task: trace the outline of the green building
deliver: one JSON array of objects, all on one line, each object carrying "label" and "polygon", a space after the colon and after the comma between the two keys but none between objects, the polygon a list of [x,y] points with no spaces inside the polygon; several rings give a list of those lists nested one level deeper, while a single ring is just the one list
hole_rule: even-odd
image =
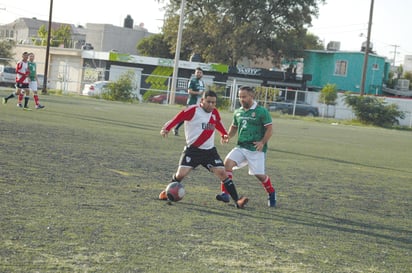
[{"label": "green building", "polygon": [[[312,80],[307,82],[307,86],[309,90],[320,90],[327,84],[336,84],[337,89],[340,91],[360,92],[361,83],[364,59],[364,52],[358,51],[314,50],[306,50],[304,57],[304,74],[312,74]],[[369,94],[382,95],[382,86],[387,80],[390,66],[385,57],[379,56],[373,53],[369,53],[365,82],[365,88],[364,93]]]}]

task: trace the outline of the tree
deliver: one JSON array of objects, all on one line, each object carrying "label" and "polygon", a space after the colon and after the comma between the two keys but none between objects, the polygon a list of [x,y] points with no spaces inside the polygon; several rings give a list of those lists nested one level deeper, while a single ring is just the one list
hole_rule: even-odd
[{"label": "tree", "polygon": [[168,44],[164,37],[164,34],[155,34],[143,39],[139,42],[137,46],[137,50],[139,53],[139,55],[166,58],[172,59],[173,55],[170,51],[171,46]]},{"label": "tree", "polygon": [[345,103],[349,106],[351,106],[356,116],[359,121],[365,124],[370,124],[383,127],[388,127],[394,124],[398,124],[398,118],[403,119],[405,118],[405,113],[402,111],[400,111],[398,105],[394,104],[388,104],[382,99],[376,97],[368,96],[358,96],[347,94],[345,97]]},{"label": "tree", "polygon": [[408,79],[410,81],[409,84],[409,90],[411,90],[412,88],[412,72],[407,71],[407,72],[404,73],[403,76],[404,79]]},{"label": "tree", "polygon": [[[282,0],[275,1],[255,0],[186,0],[185,20],[182,43],[182,59],[187,59],[193,51],[199,53],[206,62],[220,62],[235,66],[240,59],[244,57],[251,59],[262,57],[267,57],[277,60],[280,54],[289,58],[298,57],[304,49],[321,46],[319,42],[312,34],[308,36],[305,26],[310,26],[312,17],[318,15],[318,5],[325,2],[322,0],[298,0],[294,1]],[[163,31],[166,39],[171,46],[176,44],[178,17],[177,12],[180,7],[180,0],[170,0],[166,7],[166,19]]]},{"label": "tree", "polygon": [[10,65],[11,60],[13,60],[13,55],[14,55],[12,51],[15,45],[15,42],[11,40],[1,40],[0,43],[0,64],[9,65]]},{"label": "tree", "polygon": [[325,104],[327,108],[326,115],[327,117],[328,115],[329,104],[330,105],[334,105],[336,104],[337,94],[336,84],[326,84],[322,89],[320,92],[319,100],[317,100],[321,103]]},{"label": "tree", "polygon": [[[71,27],[68,25],[61,25],[59,28],[51,30],[51,36],[52,38],[50,42],[50,46],[55,47],[62,45],[66,48],[71,47]],[[47,42],[48,32],[45,25],[43,25],[39,28],[38,33],[39,40],[38,38],[33,38],[33,41],[35,45],[47,46]]]}]

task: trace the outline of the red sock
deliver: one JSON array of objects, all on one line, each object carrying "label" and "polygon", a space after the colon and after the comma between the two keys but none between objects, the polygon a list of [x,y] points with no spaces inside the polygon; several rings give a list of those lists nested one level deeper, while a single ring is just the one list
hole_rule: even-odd
[{"label": "red sock", "polygon": [[[224,185],[223,181],[221,181],[221,192],[223,192],[227,194],[229,194]],[[232,171],[226,170],[226,172],[229,178],[231,179],[233,178],[233,174]]]},{"label": "red sock", "polygon": [[35,105],[39,105],[39,99],[37,94],[33,95],[34,100],[35,104]]},{"label": "red sock", "polygon": [[24,96],[21,92],[18,96],[18,103],[21,104]]},{"label": "red sock", "polygon": [[275,191],[274,187],[273,187],[270,179],[268,175],[264,182],[262,182],[262,185],[265,189],[267,193],[271,193]]}]

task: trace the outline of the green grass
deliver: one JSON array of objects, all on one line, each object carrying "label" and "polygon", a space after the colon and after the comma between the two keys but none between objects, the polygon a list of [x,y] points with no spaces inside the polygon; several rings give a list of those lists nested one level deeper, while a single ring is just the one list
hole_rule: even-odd
[{"label": "green grass", "polygon": [[[412,194],[412,173],[411,166],[412,132],[355,126],[340,125],[296,119],[274,118],[275,129],[267,156],[267,169],[278,192],[278,208],[267,208],[266,194],[255,178],[247,175],[247,169],[234,172],[234,180],[240,193],[251,198],[245,210],[214,201],[220,187],[216,178],[201,168],[193,171],[184,181],[187,194],[182,201],[171,205],[157,199],[159,193],[166,185],[175,171],[184,143],[183,137],[160,138],[160,127],[182,107],[147,104],[126,104],[73,96],[40,96],[46,109],[27,112],[16,108],[14,100],[0,107],[0,272],[317,272],[411,272],[412,228],[411,198]],[[217,145],[222,158],[233,146],[233,142],[228,145]],[[222,112],[225,124],[229,125],[232,113]],[[9,94],[3,90],[0,96]]]}]

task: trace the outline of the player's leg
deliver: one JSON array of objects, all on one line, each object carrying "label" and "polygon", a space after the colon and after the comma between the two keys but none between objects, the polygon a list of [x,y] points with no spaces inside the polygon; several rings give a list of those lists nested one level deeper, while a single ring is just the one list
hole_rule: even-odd
[{"label": "player's leg", "polygon": [[[199,165],[195,160],[193,160],[187,161],[188,158],[195,158],[192,150],[185,148],[181,155],[178,168],[176,172],[173,176],[171,182],[170,180],[168,184],[174,182],[179,182],[179,183],[189,174],[192,169]],[[168,200],[167,195],[165,190],[163,190],[159,195],[159,199],[162,200]]]},{"label": "player's leg", "polygon": [[[239,197],[236,187],[232,179],[228,176],[224,167],[214,167],[210,169],[220,180],[224,188],[224,192],[216,196],[216,199],[223,202],[228,203],[230,200],[229,195],[234,201],[237,208],[244,208],[244,207],[247,203],[249,199],[248,198],[243,196]],[[227,195],[228,199],[220,199],[227,197],[223,195],[223,194]]]},{"label": "player's leg", "polygon": [[16,83],[16,88],[14,92],[12,92],[9,96],[5,97],[2,99],[2,103],[5,104],[7,103],[9,99],[13,98],[20,95],[20,90],[17,86],[17,85]]},{"label": "player's leg", "polygon": [[179,128],[185,123],[183,122],[181,122],[176,126],[175,127],[173,130],[174,135],[177,136],[179,135],[178,130],[179,132]]},{"label": "player's leg", "polygon": [[37,81],[30,81],[29,86],[29,88],[33,94],[33,99],[35,103],[35,107],[36,109],[40,109],[44,108],[44,106],[40,104],[39,100],[38,91]]},{"label": "player's leg", "polygon": [[24,105],[23,109],[29,110],[27,109],[29,109],[28,105],[30,97],[30,90],[28,87],[24,89]]},{"label": "player's leg", "polygon": [[19,89],[18,96],[18,101],[17,106],[21,108],[23,108],[23,106],[22,102],[25,95],[25,89],[23,84],[22,83],[18,83],[17,86],[18,91]]},{"label": "player's leg", "polygon": [[249,174],[254,176],[258,179],[268,195],[268,207],[276,207],[276,193],[275,189],[272,184],[270,177],[265,173],[265,152],[254,151],[256,152],[249,151],[246,155],[248,159],[249,165]]},{"label": "player's leg", "polygon": [[[234,201],[237,208],[244,208],[248,201],[248,197],[239,197],[236,187],[234,183],[231,178],[227,174],[223,162],[218,153],[216,148],[213,148],[204,153],[201,163],[204,167],[215,174],[223,184],[226,192],[231,196]],[[229,200],[231,198],[228,198],[228,202]]]},{"label": "player's leg", "polygon": [[[230,179],[233,179],[233,169],[242,167],[246,165],[247,164],[246,157],[245,157],[240,149],[236,147],[236,148],[232,149],[226,157],[224,163],[225,168],[227,175]],[[229,192],[226,189],[225,185],[223,181],[221,181],[221,193],[216,195],[216,199],[219,201],[225,202],[229,202],[230,200]]]}]

